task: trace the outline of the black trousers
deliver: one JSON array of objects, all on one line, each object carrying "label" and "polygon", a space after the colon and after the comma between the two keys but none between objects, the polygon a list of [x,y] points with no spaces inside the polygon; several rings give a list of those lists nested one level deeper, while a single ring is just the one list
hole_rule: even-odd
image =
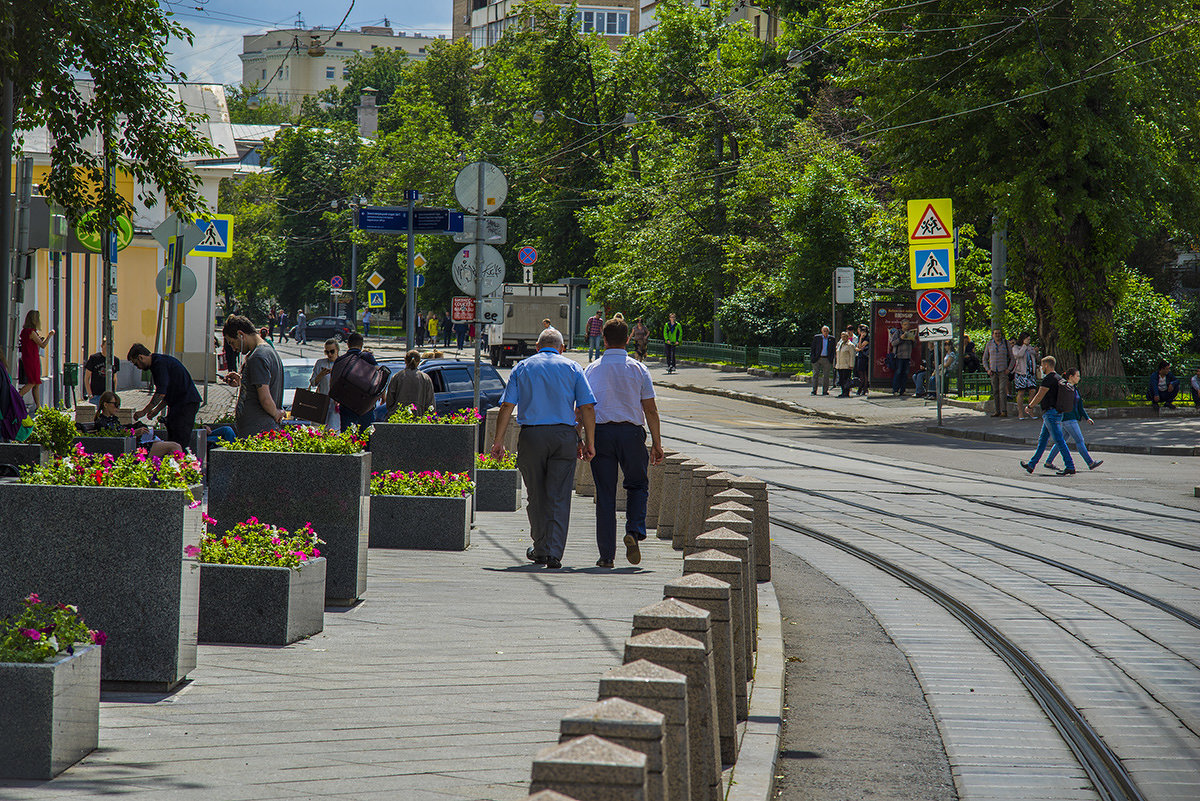
[{"label": "black trousers", "polygon": [[676,365],[676,344],[672,343],[665,343],[665,353],[668,369],[675,369]]},{"label": "black trousers", "polygon": [[170,406],[164,420],[167,433],[167,439],[178,444],[185,449],[189,446],[193,429],[199,406],[198,402]]}]

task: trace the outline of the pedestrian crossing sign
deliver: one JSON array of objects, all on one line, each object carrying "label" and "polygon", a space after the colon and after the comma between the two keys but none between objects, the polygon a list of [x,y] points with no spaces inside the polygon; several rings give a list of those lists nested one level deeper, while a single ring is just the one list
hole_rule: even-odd
[{"label": "pedestrian crossing sign", "polygon": [[200,243],[196,245],[190,254],[227,258],[232,256],[233,236],[233,215],[213,215],[206,218],[197,218],[193,223],[204,233]]},{"label": "pedestrian crossing sign", "polygon": [[955,264],[952,246],[910,246],[910,287],[915,289],[951,288],[955,286]]},{"label": "pedestrian crossing sign", "polygon": [[382,308],[386,306],[386,292],[383,290],[370,290],[368,293],[368,302],[367,304],[369,308]]}]

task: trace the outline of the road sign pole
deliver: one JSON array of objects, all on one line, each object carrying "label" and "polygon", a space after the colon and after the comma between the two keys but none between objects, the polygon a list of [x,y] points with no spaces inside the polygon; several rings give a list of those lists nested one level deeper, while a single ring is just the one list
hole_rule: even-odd
[{"label": "road sign pole", "polygon": [[355,235],[359,226],[359,216],[360,210],[359,199],[355,197],[353,208],[353,229],[351,233],[351,257],[350,292],[348,309],[350,323],[352,330],[357,330],[357,315],[356,310],[357,290],[358,257],[357,246]]},{"label": "road sign pole", "polygon": [[941,367],[942,359],[941,341],[940,340],[935,343],[935,351],[937,355],[937,365],[933,373],[935,384],[935,397],[937,412],[937,426],[942,427],[942,402],[941,379],[945,377],[938,374],[937,369]]},{"label": "road sign pole", "polygon": [[207,406],[209,386],[208,370],[211,366],[214,306],[215,267],[216,257],[210,256],[208,260],[208,281],[206,295],[206,320],[204,325],[205,337],[205,353],[203,406]]},{"label": "road sign pole", "polygon": [[416,310],[415,267],[414,262],[415,254],[414,231],[414,191],[406,191],[407,201],[407,256],[406,263],[407,267],[406,300],[406,349],[413,349],[415,341],[415,329],[417,314]]},{"label": "road sign pole", "polygon": [[184,244],[184,227],[189,224],[180,217],[176,215],[176,245],[174,249],[174,257],[168,268],[172,272],[171,288],[167,298],[167,314],[166,337],[163,351],[172,356],[178,357],[176,346],[177,308],[177,294],[181,281]]},{"label": "road sign pole", "polygon": [[484,241],[484,227],[483,220],[485,212],[484,184],[485,168],[485,155],[481,154],[477,167],[476,225],[475,236],[475,314],[476,326],[473,395],[473,405],[477,411],[480,407],[482,323],[479,319],[483,296],[482,245]]}]

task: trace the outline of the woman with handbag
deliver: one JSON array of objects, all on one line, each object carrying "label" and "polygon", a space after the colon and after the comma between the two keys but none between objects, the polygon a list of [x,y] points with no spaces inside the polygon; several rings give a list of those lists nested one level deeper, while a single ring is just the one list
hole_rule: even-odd
[{"label": "woman with handbag", "polygon": [[[330,385],[333,363],[337,360],[339,352],[339,344],[337,339],[330,338],[324,343],[324,358],[316,361],[309,384],[309,389],[314,389],[318,393],[325,395],[329,394]],[[337,409],[337,404],[330,400],[326,417],[325,425],[335,431],[340,430],[340,419]]]},{"label": "woman with handbag", "polygon": [[1036,374],[1037,352],[1035,347],[1031,345],[1032,333],[1026,331],[1021,334],[1013,351],[1014,370],[1013,375],[1013,384],[1015,392],[1015,398],[1018,409],[1018,420],[1033,419],[1034,416],[1022,416],[1021,411],[1026,407],[1022,402],[1023,397],[1028,400],[1038,389],[1038,380]]}]

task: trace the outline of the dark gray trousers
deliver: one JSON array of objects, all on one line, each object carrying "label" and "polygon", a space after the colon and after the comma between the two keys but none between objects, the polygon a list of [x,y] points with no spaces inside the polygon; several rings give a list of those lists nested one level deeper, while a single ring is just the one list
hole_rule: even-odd
[{"label": "dark gray trousers", "polygon": [[527,511],[530,522],[534,556],[546,555],[561,560],[566,544],[577,455],[577,435],[574,427],[567,425],[524,425],[521,429],[518,439],[517,464],[529,494]]}]

